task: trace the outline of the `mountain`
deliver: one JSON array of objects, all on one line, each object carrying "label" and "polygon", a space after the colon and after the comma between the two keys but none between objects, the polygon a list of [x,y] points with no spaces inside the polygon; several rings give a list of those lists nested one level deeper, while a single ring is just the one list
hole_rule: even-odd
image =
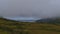
[{"label": "mountain", "polygon": [[60,18],[46,18],[44,19],[36,20],[36,22],[41,23],[53,23],[54,24],[59,23],[60,25]]},{"label": "mountain", "polygon": [[17,21],[26,22],[34,22],[36,20],[19,20]]},{"label": "mountain", "polygon": [[25,22],[33,22],[39,18],[27,17],[13,17],[15,18],[9,17],[4,17],[4,18],[12,20],[20,21]]}]

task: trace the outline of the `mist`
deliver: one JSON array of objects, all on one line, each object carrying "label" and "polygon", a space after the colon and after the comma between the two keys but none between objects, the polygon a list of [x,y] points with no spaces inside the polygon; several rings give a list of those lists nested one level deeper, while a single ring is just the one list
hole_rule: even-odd
[{"label": "mist", "polygon": [[0,16],[11,17],[27,17],[40,18],[48,18],[60,16],[60,1],[59,3],[60,0],[0,0]]}]

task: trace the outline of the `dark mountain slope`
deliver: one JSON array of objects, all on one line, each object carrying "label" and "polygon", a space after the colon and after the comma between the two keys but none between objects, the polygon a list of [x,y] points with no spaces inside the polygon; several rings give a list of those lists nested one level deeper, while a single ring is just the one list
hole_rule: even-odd
[{"label": "dark mountain slope", "polygon": [[60,18],[48,18],[44,19],[36,20],[36,22],[41,23],[51,23],[56,24],[56,23],[60,24]]}]

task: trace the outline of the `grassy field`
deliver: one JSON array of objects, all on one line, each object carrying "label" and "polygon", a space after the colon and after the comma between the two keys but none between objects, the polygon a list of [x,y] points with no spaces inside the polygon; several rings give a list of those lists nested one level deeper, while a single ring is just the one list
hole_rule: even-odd
[{"label": "grassy field", "polygon": [[48,24],[35,23],[22,22],[15,21],[11,20],[7,20],[2,18],[0,18],[0,34],[60,34],[60,25]]}]

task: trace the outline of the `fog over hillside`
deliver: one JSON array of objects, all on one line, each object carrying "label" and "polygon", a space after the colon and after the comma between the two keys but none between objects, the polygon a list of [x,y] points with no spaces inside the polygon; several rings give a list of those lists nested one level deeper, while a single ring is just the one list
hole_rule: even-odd
[{"label": "fog over hillside", "polygon": [[0,0],[0,14],[1,16],[12,17],[18,17],[16,16],[23,17],[32,17],[35,18],[33,17],[40,18],[48,18],[53,17],[60,16],[60,0]]}]

